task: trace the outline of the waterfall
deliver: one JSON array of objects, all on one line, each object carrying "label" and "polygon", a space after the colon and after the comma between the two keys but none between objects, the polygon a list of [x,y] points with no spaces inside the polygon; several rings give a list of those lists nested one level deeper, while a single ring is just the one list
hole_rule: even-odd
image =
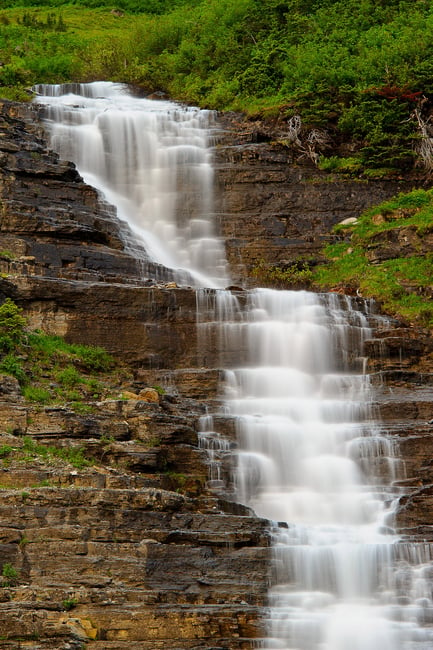
[{"label": "waterfall", "polygon": [[[209,487],[241,501],[271,522],[273,541],[272,582],[267,610],[266,635],[260,647],[272,650],[425,650],[433,648],[432,545],[402,541],[391,527],[399,491],[396,482],[405,471],[391,440],[382,434],[372,405],[373,391],[368,377],[363,374],[363,342],[371,335],[372,315],[358,310],[349,297],[263,289],[234,293],[220,289],[227,285],[227,269],[221,244],[212,227],[212,169],[209,145],[210,113],[131,96],[124,86],[102,83],[82,86],[37,87],[53,146],[61,156],[74,161],[83,177],[117,207],[119,217],[129,224],[151,258],[194,279],[197,288],[198,326],[203,342],[210,339],[225,370],[223,415],[235,423],[236,443],[217,433],[217,420],[210,415],[203,418],[201,440],[208,449],[211,467]],[[227,469],[226,458],[235,459],[234,467]]]},{"label": "waterfall", "polygon": [[[175,271],[175,278],[181,283],[192,283],[199,286],[226,286],[228,282],[223,244],[214,232],[212,214],[212,198],[213,176],[209,143],[213,113],[192,108],[184,108],[171,102],[150,100],[132,95],[124,85],[105,82],[96,82],[91,84],[39,85],[35,87],[37,105],[43,106],[42,117],[50,134],[51,147],[64,159],[73,161],[86,182],[98,189],[104,199],[116,207],[119,219],[127,223],[138,241],[151,260]],[[131,247],[137,256],[139,249],[128,239],[124,242]]]}]

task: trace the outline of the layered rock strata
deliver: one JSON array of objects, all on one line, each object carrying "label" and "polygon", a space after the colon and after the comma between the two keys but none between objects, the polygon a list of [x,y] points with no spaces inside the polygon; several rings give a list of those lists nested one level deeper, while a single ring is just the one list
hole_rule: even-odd
[{"label": "layered rock strata", "polygon": [[[117,650],[240,650],[254,647],[254,639],[263,634],[262,622],[269,580],[269,524],[207,488],[207,456],[198,443],[198,418],[217,406],[222,361],[210,339],[202,338],[196,324],[196,291],[159,282],[164,272],[147,261],[144,251],[127,251],[128,230],[81,180],[74,167],[48,151],[33,108],[3,102],[0,126],[0,296],[13,298],[24,310],[30,324],[73,341],[102,345],[131,365],[135,377],[128,400],[112,399],[93,403],[90,414],[80,415],[68,406],[36,407],[24,402],[17,383],[2,375],[0,382],[0,449],[12,449],[0,461],[0,565],[3,573],[0,591],[0,644],[1,648]],[[333,180],[309,166],[292,166],[288,149],[234,133],[232,124],[227,127],[217,150],[218,216],[235,276],[250,273],[261,258],[273,262],[316,255],[332,224],[413,185],[412,181],[349,182]],[[393,325],[382,329],[365,346],[377,391],[376,410],[402,453],[406,469],[396,524],[405,534],[430,539],[433,517],[431,460],[432,396],[432,344],[429,334]],[[41,445],[80,450],[94,465],[82,468],[24,454],[27,437]],[[152,404],[139,398],[141,388],[161,384],[167,394]],[[234,423],[220,415],[215,426],[234,443]],[[228,452],[221,470],[229,474],[231,459]]]},{"label": "layered rock strata", "polygon": [[[198,419],[205,411],[204,400],[215,399],[219,372],[197,371],[196,292],[167,284],[171,274],[147,261],[144,250],[131,249],[128,227],[118,222],[111,208],[101,204],[95,191],[83,183],[74,166],[48,151],[33,107],[4,103],[1,110],[0,139],[0,295],[13,298],[24,310],[30,326],[82,343],[101,345],[135,367],[136,379],[126,398],[91,403],[91,412],[81,416],[68,406],[36,407],[24,401],[16,381],[1,375],[0,560],[0,648],[74,648],[133,649],[249,648],[259,634],[268,581],[269,525],[244,509],[207,491],[207,456],[198,444]],[[159,368],[176,393],[149,403],[140,398],[149,370]],[[81,452],[93,466],[75,468],[52,453],[46,458],[39,450],[51,448]],[[215,350],[200,351],[210,362],[215,361]]]},{"label": "layered rock strata", "polygon": [[269,131],[263,124],[250,123],[230,114],[220,119],[220,129],[217,140],[215,167],[217,176],[216,207],[217,218],[226,243],[227,255],[235,276],[249,279],[254,283],[260,281],[261,266],[306,262],[312,265],[320,259],[320,249],[332,240],[331,230],[334,225],[348,218],[356,217],[370,206],[378,204],[400,192],[406,192],[429,183],[426,179],[398,177],[383,179],[348,179],[339,174],[332,174],[321,171],[287,139],[287,125],[281,124]]}]

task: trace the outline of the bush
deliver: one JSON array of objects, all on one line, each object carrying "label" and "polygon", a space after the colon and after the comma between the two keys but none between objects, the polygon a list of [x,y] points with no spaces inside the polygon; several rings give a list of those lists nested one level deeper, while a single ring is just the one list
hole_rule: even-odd
[{"label": "bush", "polygon": [[50,392],[46,389],[40,387],[34,386],[26,386],[23,390],[23,394],[26,399],[30,401],[35,402],[42,404],[46,404],[51,403],[52,399]]},{"label": "bush", "polygon": [[15,377],[21,385],[26,384],[28,380],[27,376],[20,360],[13,354],[10,353],[1,360],[0,367],[0,372],[4,372],[4,373]]},{"label": "bush", "polygon": [[10,298],[7,298],[0,307],[0,352],[6,353],[12,351],[24,340],[25,336],[26,319],[21,315],[22,311]]},{"label": "bush", "polygon": [[77,357],[79,365],[84,369],[91,372],[102,372],[109,371],[115,363],[113,357],[106,352],[103,348],[96,346],[90,346],[71,344],[71,349]]},{"label": "bush", "polygon": [[74,387],[81,383],[83,379],[80,373],[72,366],[68,366],[61,371],[57,373],[56,378],[59,383],[63,386],[70,388]]},{"label": "bush", "polygon": [[11,563],[7,562],[2,565],[2,571],[3,585],[1,586],[8,587],[15,586],[17,582],[19,577],[19,572]]}]

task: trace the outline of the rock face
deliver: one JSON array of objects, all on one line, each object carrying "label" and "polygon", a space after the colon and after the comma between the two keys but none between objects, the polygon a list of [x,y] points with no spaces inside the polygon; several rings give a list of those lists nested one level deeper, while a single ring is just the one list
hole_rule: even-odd
[{"label": "rock face", "polygon": [[[18,384],[8,376],[1,377],[0,426],[1,488],[0,566],[3,572],[0,590],[0,634],[2,648],[75,648],[114,649],[248,648],[259,634],[268,581],[269,525],[248,510],[217,497],[207,490],[207,454],[198,447],[197,422],[206,409],[203,401],[215,398],[219,372],[197,370],[196,291],[162,285],[159,278],[170,279],[170,273],[148,262],[143,250],[125,251],[128,229],[118,222],[110,208],[100,204],[96,192],[83,183],[74,166],[48,151],[33,108],[4,102],[1,108],[0,131],[0,295],[13,298],[23,309],[31,327],[65,336],[68,340],[103,346],[135,367],[137,383],[124,399],[93,403],[90,414],[81,415],[66,407],[33,407],[22,399]],[[41,456],[41,448],[81,453],[94,465],[75,468],[70,462],[60,461],[53,451]],[[175,385],[180,396],[160,396],[146,383],[152,379]],[[211,362],[216,360],[214,349],[199,351]]]},{"label": "rock face", "polygon": [[302,259],[314,263],[322,246],[332,240],[331,228],[345,219],[357,216],[370,206],[378,204],[400,192],[406,192],[425,183],[425,179],[409,179],[399,178],[383,180],[350,180],[318,170],[307,158],[295,160],[293,150],[284,145],[284,129],[277,134],[260,132],[260,126],[239,121],[234,115],[221,118],[218,144],[216,149],[217,203],[216,210],[220,228],[226,242],[227,255],[237,282],[248,277],[257,282],[255,271],[261,262],[267,264],[290,263]]},{"label": "rock face", "polygon": [[369,363],[375,388],[376,403],[375,407],[381,421],[381,426],[394,442],[397,454],[400,460],[397,467],[403,494],[393,524],[403,534],[414,540],[433,540],[433,504],[432,493],[433,475],[432,466],[433,444],[433,341],[429,332],[400,327],[381,330],[377,333],[376,338],[366,342],[366,352],[369,356]]},{"label": "rock face", "polygon": [[[2,102],[0,113],[0,298],[11,297],[23,308],[31,326],[64,336],[70,341],[101,345],[127,362],[134,371],[135,382],[125,399],[111,399],[93,403],[90,413],[78,414],[70,406],[34,407],[22,398],[18,384],[8,376],[0,376],[0,641],[1,648],[117,650],[248,650],[263,633],[262,624],[270,573],[269,524],[242,506],[217,496],[208,482],[208,457],[198,443],[198,419],[217,401],[222,365],[211,339],[202,336],[197,326],[195,290],[160,283],[165,271],[148,262],[143,251],[126,252],[127,231],[107,206],[101,206],[95,192],[83,183],[72,164],[60,161],[47,148],[33,108]],[[234,124],[226,124],[217,149],[218,216],[235,277],[247,277],[260,259],[276,262],[308,254],[314,257],[329,234],[329,226],[413,184],[409,181],[337,182],[307,166],[291,166],[288,149],[235,134]],[[391,325],[365,344],[377,390],[377,408],[406,460],[406,480],[396,523],[406,534],[432,536],[433,507],[431,463],[433,343],[427,333]],[[36,445],[78,452],[94,464],[77,467],[53,454],[42,456]],[[233,439],[233,423],[221,416],[217,429]],[[160,398],[146,389],[157,384],[167,389]]]}]

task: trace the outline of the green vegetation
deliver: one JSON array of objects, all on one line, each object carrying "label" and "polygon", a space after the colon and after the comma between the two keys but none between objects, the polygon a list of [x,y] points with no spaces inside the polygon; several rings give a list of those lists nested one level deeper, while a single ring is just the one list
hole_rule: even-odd
[{"label": "green vegetation", "polygon": [[[337,164],[335,158],[348,158],[347,148],[339,149],[343,142],[351,142],[349,161],[340,165],[346,172],[370,169],[409,169],[420,160],[429,170],[433,165],[430,118],[433,106],[433,57],[428,36],[433,27],[433,8],[427,0],[332,0],[151,0],[120,0],[114,4],[109,0],[4,0],[0,14],[0,47],[2,54],[0,73],[0,94],[5,97],[28,97],[27,88],[36,83],[95,80],[100,78],[136,84],[149,91],[164,90],[174,98],[212,108],[239,110],[251,115],[278,117],[287,143],[301,145],[299,153],[323,164]],[[292,131],[294,117],[299,118],[297,134]]]},{"label": "green vegetation", "polygon": [[21,314],[21,310],[15,304],[11,299],[7,298],[0,307],[0,352],[10,352],[18,347],[25,337],[25,331],[24,329],[26,322],[24,318]]},{"label": "green vegetation", "polygon": [[110,386],[117,383],[124,372],[110,355],[103,349],[99,347],[67,343],[63,338],[46,334],[40,331],[29,331],[21,309],[8,297],[0,307],[0,373],[14,376],[19,382],[23,395],[28,401],[43,405],[59,403],[69,403],[74,410],[84,413],[91,411],[90,401],[100,399],[110,394]]},{"label": "green vegetation", "polygon": [[424,251],[423,240],[426,235],[433,233],[433,191],[416,190],[408,194],[401,194],[393,199],[365,212],[355,223],[348,226],[336,226],[335,231],[340,240],[324,249],[329,262],[314,271],[313,279],[316,286],[328,289],[340,289],[350,292],[358,291],[363,295],[372,297],[379,301],[387,312],[427,327],[433,327],[432,286],[433,253]]},{"label": "green vegetation", "polygon": [[304,288],[309,286],[313,278],[313,273],[306,261],[302,261],[298,263],[294,263],[275,265],[266,263],[265,260],[260,260],[256,266],[252,270],[252,274],[259,281],[262,286],[268,286],[280,288],[295,288],[299,287]]},{"label": "green vegetation", "polygon": [[92,465],[92,461],[85,458],[82,447],[59,447],[43,445],[36,442],[29,436],[24,436],[22,450],[25,462],[37,458],[43,459],[45,463],[51,464],[56,462],[57,459],[67,462],[76,468],[81,469]]},{"label": "green vegetation", "polygon": [[62,602],[62,606],[65,611],[69,611],[76,607],[79,601],[75,598],[67,598],[69,599],[64,599]]},{"label": "green vegetation", "polygon": [[1,586],[4,587],[8,587],[15,586],[19,578],[19,571],[10,563],[8,562],[3,564],[1,573],[2,577],[2,581]]}]

